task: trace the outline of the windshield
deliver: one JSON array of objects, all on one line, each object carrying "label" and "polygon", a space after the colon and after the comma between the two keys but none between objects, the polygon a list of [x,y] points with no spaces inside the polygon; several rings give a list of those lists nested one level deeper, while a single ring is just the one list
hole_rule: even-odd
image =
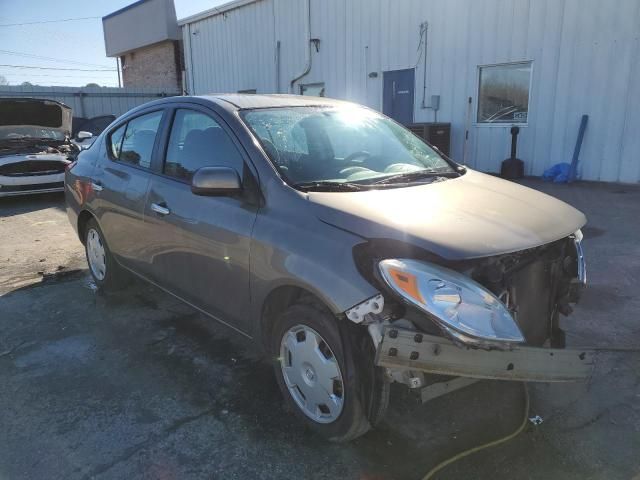
[{"label": "windshield", "polygon": [[271,160],[288,183],[294,186],[301,186],[313,184],[342,184],[351,186],[368,185],[415,182],[440,175],[455,174],[455,169],[435,151],[408,130],[386,117],[367,109],[356,106],[335,108],[315,107],[294,107],[250,110],[243,112],[243,118],[260,141]]},{"label": "windshield", "polygon": [[44,139],[61,141],[65,139],[64,133],[58,130],[39,126],[7,126],[5,127],[0,127],[0,141],[4,140],[25,139],[27,140],[32,139]]}]

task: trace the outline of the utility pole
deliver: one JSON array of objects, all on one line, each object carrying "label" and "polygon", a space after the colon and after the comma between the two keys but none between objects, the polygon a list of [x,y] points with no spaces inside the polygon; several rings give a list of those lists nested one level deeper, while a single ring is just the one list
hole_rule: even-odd
[{"label": "utility pole", "polygon": [[122,84],[120,68],[120,64],[119,57],[116,57],[116,63],[118,78],[118,87],[121,88],[122,88]]}]

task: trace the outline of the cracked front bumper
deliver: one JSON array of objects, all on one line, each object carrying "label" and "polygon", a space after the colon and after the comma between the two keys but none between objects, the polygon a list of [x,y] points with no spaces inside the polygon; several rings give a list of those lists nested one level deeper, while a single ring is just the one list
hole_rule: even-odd
[{"label": "cracked front bumper", "polygon": [[376,353],[376,366],[437,374],[476,378],[520,381],[557,382],[582,381],[590,377],[593,369],[595,352],[587,350],[569,349],[556,349],[537,347],[517,346],[509,350],[486,350],[469,347],[459,346],[446,338],[423,334],[415,331],[386,327]]}]

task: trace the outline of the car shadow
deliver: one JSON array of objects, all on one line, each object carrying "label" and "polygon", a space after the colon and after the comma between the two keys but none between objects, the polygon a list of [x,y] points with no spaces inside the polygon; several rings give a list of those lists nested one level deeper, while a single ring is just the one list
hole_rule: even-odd
[{"label": "car shadow", "polygon": [[[127,365],[135,366],[135,370],[151,372],[163,379],[161,393],[172,398],[179,396],[189,409],[204,412],[200,422],[190,427],[202,435],[208,435],[206,417],[225,424],[229,438],[258,452],[285,451],[300,464],[319,472],[328,472],[326,459],[339,459],[340,477],[364,480],[419,478],[437,463],[464,449],[492,440],[515,429],[521,418],[522,400],[519,384],[503,382],[481,382],[423,405],[402,386],[393,385],[389,410],[380,425],[355,441],[339,444],[328,442],[309,429],[286,407],[274,376],[276,359],[265,357],[251,341],[229,330],[151,286],[135,281],[122,292],[108,294],[97,291],[85,270],[51,276],[41,282],[15,290],[4,297],[16,310],[32,296],[37,296],[55,311],[54,300],[68,306],[72,298],[76,314],[67,313],[72,318],[79,317],[80,333],[75,325],[67,330],[77,338],[83,331],[105,343],[106,353],[100,357],[126,352]],[[99,365],[86,364],[81,372],[84,377],[92,377]],[[273,456],[269,461],[282,462],[281,469],[289,460]],[[128,371],[118,371],[113,374],[119,377],[132,376]],[[32,326],[29,335],[41,335]],[[133,375],[128,385],[137,385]],[[164,422],[159,414],[154,421]]]},{"label": "car shadow", "polygon": [[65,201],[63,192],[39,194],[30,195],[5,197],[0,197],[0,217],[8,217],[27,213],[46,209],[55,208],[61,211],[65,211]]},{"label": "car shadow", "polygon": [[[169,372],[194,378],[190,385],[192,398],[207,398],[214,411],[227,411],[241,419],[241,427],[256,444],[276,442],[298,452],[315,452],[325,458],[347,457],[354,466],[353,476],[343,478],[374,479],[420,478],[433,466],[461,451],[492,440],[513,431],[521,421],[523,404],[522,389],[519,383],[486,381],[479,382],[457,392],[435,399],[424,405],[419,400],[417,394],[398,384],[392,385],[390,406],[383,421],[368,433],[354,441],[342,444],[328,442],[306,427],[284,403],[274,375],[275,359],[269,358],[257,350],[255,344],[187,307],[178,306],[178,313],[157,321],[156,326],[164,333],[145,347],[153,353],[154,361],[165,364]],[[142,290],[120,294],[119,301],[138,303],[155,310],[162,310],[162,300],[141,285]],[[197,367],[194,371],[194,357]]]}]

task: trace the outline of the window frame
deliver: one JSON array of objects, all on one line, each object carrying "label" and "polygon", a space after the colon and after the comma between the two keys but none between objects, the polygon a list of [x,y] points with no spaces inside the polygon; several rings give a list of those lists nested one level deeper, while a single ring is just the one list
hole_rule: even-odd
[{"label": "window frame", "polygon": [[[146,172],[154,172],[155,157],[158,153],[160,142],[162,137],[168,109],[164,106],[139,112],[129,117],[123,119],[107,131],[105,138],[106,153],[109,160],[115,163],[137,169]],[[111,137],[120,127],[124,126],[125,128],[122,140],[120,146],[120,154],[129,123],[137,118],[157,112],[162,112],[158,129],[154,141],[154,145],[152,149],[149,168],[140,165],[124,161],[114,157],[111,147]]]},{"label": "window frame", "polygon": [[[505,128],[515,126],[525,128],[529,127],[529,123],[532,100],[532,93],[534,73],[534,60],[521,60],[519,61],[494,63],[477,65],[476,72],[476,101],[474,118],[472,123],[474,127],[485,128]],[[527,114],[527,122],[517,122],[513,121],[505,122],[482,122],[478,121],[480,110],[480,106],[481,72],[483,68],[491,67],[512,66],[517,65],[530,65],[528,91]]]}]

